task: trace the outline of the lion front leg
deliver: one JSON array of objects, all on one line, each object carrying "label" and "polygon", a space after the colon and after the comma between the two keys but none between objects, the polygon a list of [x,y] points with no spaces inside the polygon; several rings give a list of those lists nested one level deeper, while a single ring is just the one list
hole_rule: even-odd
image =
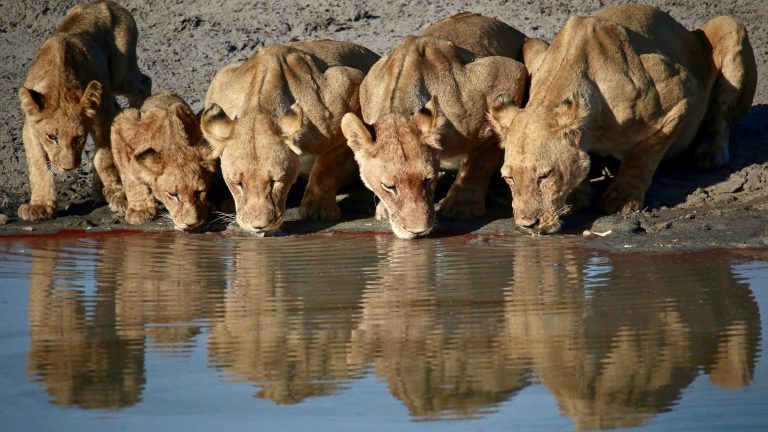
[{"label": "lion front leg", "polygon": [[[113,117],[108,115],[99,115],[96,120],[92,131],[96,149],[93,163],[95,171],[103,185],[102,191],[95,191],[96,193],[101,192],[104,199],[112,211],[119,213],[123,213],[127,210],[128,204],[119,173],[114,161],[111,149],[110,140],[110,121],[106,119]],[[94,184],[97,184],[96,179]]]},{"label": "lion front leg", "polygon": [[139,225],[150,221],[154,219],[157,213],[157,203],[149,187],[146,185],[128,176],[122,178],[128,205],[125,214],[125,222],[132,225]]},{"label": "lion front leg", "polygon": [[710,53],[717,75],[710,96],[708,109],[699,131],[700,142],[694,151],[695,165],[699,168],[707,169],[723,166],[729,161],[729,126],[745,115],[751,106],[756,89],[757,73],[754,55],[745,26],[731,17],[721,16],[711,20],[696,32],[711,49]]},{"label": "lion front leg", "polygon": [[469,219],[484,216],[486,212],[485,203],[486,195],[491,177],[497,168],[497,162],[502,150],[494,139],[490,139],[471,149],[464,159],[454,182],[445,198],[440,201],[438,212],[440,216],[452,219]]},{"label": "lion front leg", "polygon": [[344,168],[349,165],[353,157],[351,150],[345,145],[338,145],[318,156],[314,163],[299,211],[301,219],[325,221],[334,221],[340,218],[341,212],[336,202],[336,196],[338,188],[345,175]]},{"label": "lion front leg", "polygon": [[675,147],[678,140],[687,139],[684,132],[681,136],[681,130],[687,126],[686,119],[688,112],[688,99],[683,99],[668,111],[662,121],[657,125],[649,125],[657,130],[642,141],[636,143],[627,151],[622,160],[617,174],[601,198],[601,206],[605,212],[610,214],[618,212],[625,213],[641,210],[643,206],[645,193],[649,187],[656,170],[670,147]]},{"label": "lion front leg", "polygon": [[23,129],[23,142],[28,166],[31,194],[30,203],[21,205],[18,210],[18,216],[25,221],[32,221],[47,220],[53,218],[56,214],[56,199],[54,178],[48,167],[47,157],[44,150],[40,144],[35,140],[32,137],[26,122]]},{"label": "lion front leg", "polygon": [[[643,206],[645,193],[650,185],[654,174],[665,154],[677,135],[675,126],[669,128],[676,132],[670,135],[661,130],[652,135],[645,140],[636,144],[627,153],[621,163],[617,174],[602,196],[600,204],[603,210],[608,214],[619,213],[628,213],[641,210]],[[670,113],[667,118],[676,118],[675,110],[685,104],[681,104]]]}]

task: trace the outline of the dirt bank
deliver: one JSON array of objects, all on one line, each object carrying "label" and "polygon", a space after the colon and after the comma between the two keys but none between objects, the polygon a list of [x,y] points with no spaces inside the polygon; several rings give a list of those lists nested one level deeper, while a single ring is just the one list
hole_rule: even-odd
[{"label": "dirt bank", "polygon": [[[438,20],[465,9],[500,18],[528,35],[550,40],[570,15],[590,13],[612,2],[598,1],[561,1],[491,2],[447,1],[424,5],[415,1],[380,2],[340,0],[263,2],[224,0],[220,2],[168,0],[132,0],[119,2],[134,13],[140,32],[138,51],[141,69],[152,77],[155,91],[170,89],[185,98],[195,110],[201,109],[207,86],[216,71],[224,65],[247,58],[255,50],[267,44],[307,38],[331,38],[357,42],[383,55],[405,35],[415,33]],[[578,235],[587,229],[608,236],[591,235],[590,244],[620,250],[657,250],[720,247],[765,247],[768,241],[768,96],[764,79],[760,79],[754,104],[747,117],[733,127],[731,138],[732,162],[723,169],[701,173],[668,166],[657,175],[647,197],[647,211],[627,216],[604,216],[588,212],[569,218],[564,231]],[[85,157],[81,170],[56,176],[62,217],[47,223],[27,224],[16,222],[16,207],[30,195],[21,140],[22,115],[16,92],[36,51],[74,1],[0,2],[0,102],[6,107],[0,115],[0,211],[8,217],[8,223],[0,226],[1,233],[36,232],[66,229],[119,229],[125,227],[104,208],[96,208],[89,200],[91,163]],[[761,0],[745,1],[652,1],[691,29],[718,15],[733,15],[746,24],[758,63],[759,77],[764,77],[768,68],[768,6]],[[346,222],[332,225],[288,221],[284,228],[286,232],[304,232],[321,229],[386,230],[386,226],[371,219],[374,198],[360,187],[341,203],[349,210]],[[493,203],[491,217],[465,223],[441,221],[438,232],[517,233],[502,187],[488,199]],[[142,229],[171,229],[166,221],[161,219]],[[91,143],[86,150],[91,156]]]}]

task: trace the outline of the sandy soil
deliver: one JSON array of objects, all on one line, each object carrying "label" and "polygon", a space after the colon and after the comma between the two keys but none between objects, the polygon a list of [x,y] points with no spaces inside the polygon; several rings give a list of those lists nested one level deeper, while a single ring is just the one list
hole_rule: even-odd
[{"label": "sandy soil", "polygon": [[[264,2],[239,0],[204,1],[158,0],[125,0],[119,2],[133,12],[139,28],[138,62],[143,71],[152,77],[155,91],[172,90],[186,99],[196,111],[201,109],[207,87],[215,72],[224,65],[244,59],[264,45],[300,39],[329,38],[356,42],[384,55],[404,36],[418,32],[435,21],[466,9],[499,18],[529,35],[550,40],[570,15],[590,13],[612,2],[584,0],[580,1],[528,0],[524,2],[491,1],[487,2],[447,1],[426,5],[408,0],[389,2],[337,0]],[[768,67],[768,4],[761,0],[727,1],[648,1],[661,7],[689,28],[697,28],[713,16],[733,15],[746,24],[758,63],[758,91],[748,116],[732,128],[731,145],[732,162],[725,168],[701,173],[671,165],[659,172],[647,197],[647,211],[627,216],[603,216],[595,212],[584,212],[569,219],[564,232],[580,234],[586,229],[611,235],[590,237],[592,245],[624,250],[695,249],[711,247],[765,247],[768,243],[768,109],[768,93],[764,78]],[[80,170],[56,176],[62,217],[50,223],[26,224],[16,222],[16,207],[28,198],[28,182],[21,140],[22,115],[16,93],[39,46],[55,27],[74,1],[26,1],[22,2],[0,2],[0,103],[7,107],[0,115],[0,206],[2,233],[35,232],[68,229],[112,229],[125,227],[119,220],[89,201],[91,164],[86,157]],[[373,207],[371,195],[359,187],[341,206],[349,210],[346,221],[337,225],[286,223],[286,232],[304,232],[322,229],[387,230],[386,226],[370,219]],[[489,199],[494,204],[490,217],[468,223],[440,222],[440,232],[515,233],[504,189],[499,186]],[[168,229],[168,224],[161,220],[142,228],[147,229]],[[86,150],[91,156],[91,143]]]}]

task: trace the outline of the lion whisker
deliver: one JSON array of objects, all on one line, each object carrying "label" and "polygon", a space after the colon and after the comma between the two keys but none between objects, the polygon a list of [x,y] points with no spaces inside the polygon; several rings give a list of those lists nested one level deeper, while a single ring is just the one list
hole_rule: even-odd
[{"label": "lion whisker", "polygon": [[216,216],[213,221],[214,222],[225,222],[230,224],[234,223],[236,218],[234,214],[231,214],[223,212],[217,211],[213,211],[214,215],[216,215]]},{"label": "lion whisker", "polygon": [[559,217],[570,213],[572,208],[572,206],[570,205],[565,205],[555,212],[555,214]]}]

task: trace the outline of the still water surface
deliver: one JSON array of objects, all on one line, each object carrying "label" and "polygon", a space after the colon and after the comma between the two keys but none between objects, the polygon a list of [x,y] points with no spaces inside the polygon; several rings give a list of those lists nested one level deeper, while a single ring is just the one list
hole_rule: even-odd
[{"label": "still water surface", "polygon": [[0,238],[0,429],[9,431],[156,430],[545,430],[633,428],[692,430],[768,430],[768,366],[762,357],[761,325],[768,311],[768,251],[677,255],[622,255],[591,251],[568,238],[458,237],[403,241],[384,235],[317,235],[257,239],[215,234],[114,234]]}]

